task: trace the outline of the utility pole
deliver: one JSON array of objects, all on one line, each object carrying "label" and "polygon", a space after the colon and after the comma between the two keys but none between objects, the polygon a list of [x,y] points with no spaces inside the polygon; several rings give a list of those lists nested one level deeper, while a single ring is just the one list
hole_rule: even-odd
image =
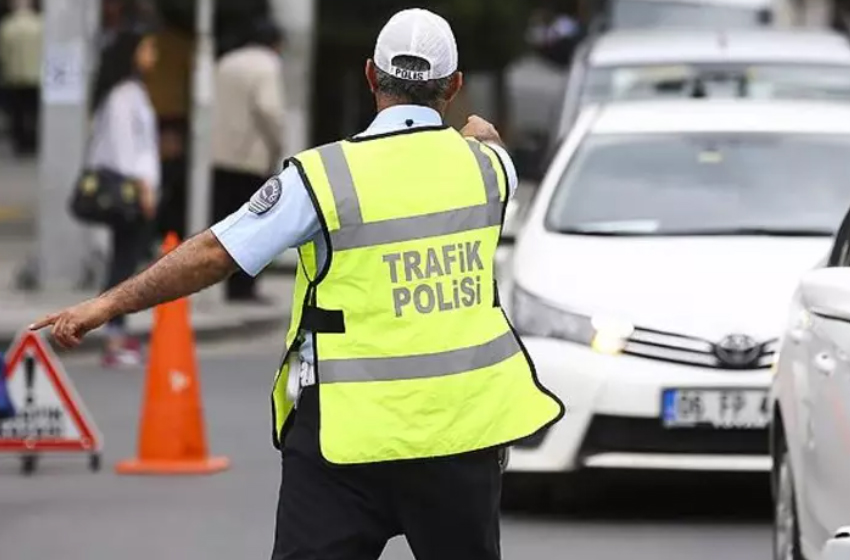
[{"label": "utility pole", "polygon": [[191,165],[188,178],[189,190],[187,209],[187,237],[198,233],[210,226],[210,205],[212,157],[211,143],[212,123],[212,110],[214,99],[214,39],[213,35],[214,7],[214,0],[196,0],[196,46],[193,73],[191,128]]},{"label": "utility pole", "polygon": [[[190,166],[188,181],[189,190],[187,200],[186,232],[187,238],[200,232],[211,226],[212,134],[212,121],[213,117],[215,48],[213,31],[215,6],[213,0],[195,0],[196,35],[192,87],[191,142]],[[213,306],[222,299],[222,289],[217,286],[206,290],[196,297],[196,301],[203,307]]]},{"label": "utility pole", "polygon": [[88,84],[91,73],[100,13],[100,0],[47,0],[44,4],[44,48],[42,78],[40,149],[40,185],[37,224],[37,284],[42,289],[68,288],[77,286],[83,279],[91,245],[89,232],[72,218],[68,211],[67,202],[80,172],[86,146],[88,123]]},{"label": "utility pole", "polygon": [[312,75],[315,32],[315,24],[317,4],[316,0],[271,0],[272,10],[277,22],[285,32],[287,37],[287,44],[284,54],[285,91],[288,105],[285,144],[289,156],[309,147],[309,126],[312,107],[310,103],[313,79]]}]

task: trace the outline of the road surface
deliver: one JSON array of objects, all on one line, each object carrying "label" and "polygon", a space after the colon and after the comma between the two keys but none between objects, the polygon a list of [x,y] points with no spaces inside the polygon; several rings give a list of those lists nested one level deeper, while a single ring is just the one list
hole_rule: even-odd
[{"label": "road surface", "polygon": [[[179,478],[136,478],[113,475],[113,463],[134,453],[143,371],[110,372],[99,369],[96,356],[68,356],[65,365],[106,438],[104,470],[96,475],[88,471],[83,457],[44,457],[39,473],[30,478],[20,477],[16,458],[0,456],[0,559],[5,560],[94,560],[120,558],[126,560],[176,559],[197,560],[268,559],[279,476],[278,458],[270,445],[268,391],[283,334],[275,333],[251,343],[231,342],[200,350],[205,412],[211,452],[228,456],[233,461],[230,471],[209,477]],[[730,480],[719,477],[690,477],[683,480],[652,477],[601,489],[593,506],[552,514],[505,515],[503,526],[504,559],[532,560],[768,560],[770,556],[769,495],[761,477]],[[387,548],[381,560],[408,560],[412,558],[403,539],[395,539]]]}]

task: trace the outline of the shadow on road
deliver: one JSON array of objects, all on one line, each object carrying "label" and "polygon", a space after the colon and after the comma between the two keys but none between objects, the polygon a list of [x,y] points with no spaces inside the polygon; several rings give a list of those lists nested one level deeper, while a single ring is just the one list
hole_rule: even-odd
[{"label": "shadow on road", "polygon": [[538,499],[521,505],[507,504],[503,509],[506,517],[533,519],[538,518],[560,519],[574,521],[622,521],[638,523],[724,523],[763,524],[770,521],[773,512],[768,474],[659,473],[607,472],[589,473],[556,481],[538,494]]}]

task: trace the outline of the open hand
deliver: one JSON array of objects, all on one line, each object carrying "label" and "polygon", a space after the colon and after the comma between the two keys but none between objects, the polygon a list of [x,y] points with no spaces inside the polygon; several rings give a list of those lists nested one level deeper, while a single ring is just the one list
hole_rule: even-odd
[{"label": "open hand", "polygon": [[52,335],[59,345],[64,348],[72,348],[78,346],[87,333],[100,326],[111,318],[106,303],[100,299],[93,299],[47,316],[32,324],[29,329],[35,331],[52,325]]},{"label": "open hand", "polygon": [[476,115],[473,115],[468,118],[467,124],[460,131],[462,136],[474,138],[482,142],[494,142],[500,144],[502,143],[499,133],[493,125],[486,120]]}]

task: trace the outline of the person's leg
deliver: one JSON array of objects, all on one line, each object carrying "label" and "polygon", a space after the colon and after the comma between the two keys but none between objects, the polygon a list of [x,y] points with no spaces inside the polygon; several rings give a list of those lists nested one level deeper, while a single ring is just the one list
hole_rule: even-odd
[{"label": "person's leg", "polygon": [[393,472],[394,503],[402,524],[402,528],[416,560],[501,560],[500,543],[499,512],[501,488],[501,471],[498,454],[494,449],[456,457],[399,465]]},{"label": "person's leg", "polygon": [[382,492],[381,479],[368,467],[333,468],[323,463],[320,459],[297,450],[286,449],[283,454],[281,483],[272,560],[378,560],[388,540],[399,532],[392,518],[389,500]]},{"label": "person's leg", "polygon": [[25,110],[23,101],[24,97],[21,87],[10,87],[8,90],[8,96],[10,128],[10,133],[13,149],[16,155],[21,155],[25,153],[26,136],[25,127]]},{"label": "person's leg", "polygon": [[26,149],[31,153],[37,152],[38,143],[40,102],[39,95],[39,89],[36,87],[27,87],[24,92],[26,109]]},{"label": "person's leg", "polygon": [[[142,250],[142,243],[147,234],[144,224],[112,228],[112,246],[106,283],[104,291],[112,288],[129,278],[135,273],[139,262]],[[140,360],[137,348],[127,348],[129,340],[126,331],[126,316],[119,316],[112,319],[107,325],[107,340],[104,361],[106,365],[136,365]]]}]

